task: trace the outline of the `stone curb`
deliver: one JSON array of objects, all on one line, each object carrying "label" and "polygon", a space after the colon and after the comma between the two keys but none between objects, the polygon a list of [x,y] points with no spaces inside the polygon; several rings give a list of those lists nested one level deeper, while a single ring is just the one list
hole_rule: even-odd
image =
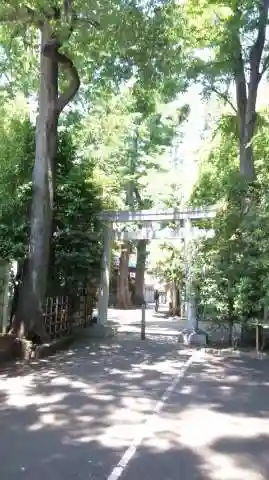
[{"label": "stone curb", "polygon": [[267,352],[258,352],[258,355],[255,349],[251,350],[246,350],[234,349],[231,347],[226,348],[210,347],[211,346],[203,348],[201,349],[207,354],[211,354],[219,356],[247,356],[252,358],[267,359],[269,358],[269,353]]},{"label": "stone curb", "polygon": [[117,334],[115,330],[110,327],[97,325],[93,325],[93,326],[82,329],[76,328],[69,337],[64,337],[60,339],[55,340],[47,344],[42,345],[37,347],[36,352],[36,358],[44,358],[54,354],[61,350],[67,349],[75,342],[79,340],[90,339],[94,339],[111,338]]},{"label": "stone curb", "polygon": [[[69,335],[36,347],[35,355],[31,357],[33,359],[45,358],[58,352],[69,348],[74,342],[82,340],[91,339],[100,340],[114,337],[117,333],[117,329],[106,326],[95,325],[84,329],[77,328]],[[31,343],[26,340],[21,340],[21,347],[16,348],[16,343],[20,344],[13,338],[14,346],[10,353],[0,352],[0,365],[6,365],[11,364],[19,360],[30,361],[29,354],[31,350]]]}]

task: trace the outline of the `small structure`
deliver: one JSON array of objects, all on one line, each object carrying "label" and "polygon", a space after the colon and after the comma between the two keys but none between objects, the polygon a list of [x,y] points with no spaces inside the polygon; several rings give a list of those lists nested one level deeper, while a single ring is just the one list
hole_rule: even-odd
[{"label": "small structure", "polygon": [[[107,315],[109,295],[110,272],[111,243],[113,238],[124,239],[124,240],[138,238],[153,239],[158,237],[157,233],[160,231],[160,225],[157,229],[150,226],[151,222],[159,223],[167,221],[173,221],[179,223],[181,227],[169,238],[183,238],[185,245],[186,267],[187,290],[186,293],[186,309],[189,329],[196,327],[196,320],[193,313],[191,294],[191,258],[190,241],[193,237],[192,220],[210,218],[214,218],[216,214],[216,206],[193,209],[187,208],[183,210],[173,209],[167,209],[164,211],[152,210],[103,212],[100,216],[105,223],[104,242],[104,249],[103,253],[100,292],[98,306],[98,323],[104,325],[107,319]],[[143,231],[138,228],[136,232],[122,232],[120,237],[116,224],[127,223],[130,222],[138,222],[147,225],[147,231]]]}]

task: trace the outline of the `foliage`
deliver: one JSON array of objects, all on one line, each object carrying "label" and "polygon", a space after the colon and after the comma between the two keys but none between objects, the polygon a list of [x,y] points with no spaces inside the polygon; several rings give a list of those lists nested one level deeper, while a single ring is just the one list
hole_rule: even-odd
[{"label": "foliage", "polygon": [[174,282],[177,287],[182,287],[182,283],[184,279],[184,254],[182,249],[177,246],[168,243],[164,243],[161,247],[162,254],[162,258],[157,261],[153,269],[154,275],[167,283]]},{"label": "foliage", "polygon": [[[268,216],[269,200],[267,191],[268,179],[267,155],[268,145],[267,112],[260,117],[259,130],[254,139],[254,150],[257,161],[258,181],[250,187],[242,180],[236,167],[238,162],[235,147],[236,137],[227,126],[227,122],[220,124],[218,141],[213,147],[208,158],[202,163],[200,176],[193,192],[193,198],[198,206],[204,203],[212,204],[219,200],[219,212],[213,223],[215,231],[215,237],[200,243],[194,262],[194,287],[200,310],[200,314],[218,319],[233,322],[235,319],[244,322],[252,318],[264,319],[265,313],[268,308],[268,253],[269,245],[268,238],[269,230]],[[242,205],[242,197],[246,201]]]},{"label": "foliage", "polygon": [[[190,202],[196,206],[211,205],[220,200],[225,196],[231,182],[241,182],[239,171],[239,161],[237,153],[237,144],[239,135],[236,116],[232,115],[223,115],[209,140],[210,144],[210,150],[207,156],[200,161],[199,168],[198,182],[194,186]],[[268,133],[269,111],[261,111],[257,117],[257,131],[253,139],[253,146],[258,184],[265,186],[269,179],[266,158],[268,158],[269,149],[268,140]]]},{"label": "foliage", "polygon": [[[215,93],[232,107],[237,116],[238,122],[239,140],[238,145],[241,174],[250,181],[255,180],[255,168],[252,144],[256,126],[256,107],[258,90],[262,77],[268,69],[268,50],[269,46],[267,33],[269,0],[257,0],[252,2],[245,0],[239,2],[231,0],[223,1],[198,2],[195,0],[191,0],[178,7],[185,12],[187,37],[193,49],[188,75],[195,79],[199,79],[204,86],[205,97]],[[235,89],[235,104],[231,96],[231,84]]]},{"label": "foliage", "polygon": [[[185,54],[181,42],[177,41],[181,37],[183,25],[179,18],[177,22],[173,21],[173,11],[170,4],[164,4],[158,0],[151,2],[124,2],[117,0],[85,3],[80,0],[73,0],[72,7],[77,19],[73,26],[73,33],[70,37],[70,22],[63,13],[62,0],[53,2],[53,7],[45,0],[31,0],[25,8],[24,2],[10,0],[0,7],[0,18],[1,64],[5,87],[12,91],[19,87],[28,96],[36,94],[39,74],[39,51],[37,27],[39,19],[49,18],[55,34],[62,42],[65,53],[72,58],[78,69],[81,80],[80,98],[81,104],[85,106],[85,100],[89,99],[103,98],[122,87],[122,83],[135,76],[139,83],[139,88],[148,90],[153,87],[159,89],[161,94],[170,97],[184,85],[182,61]],[[18,20],[6,23],[2,21],[9,18]],[[54,9],[58,9],[59,15],[54,15]],[[143,103],[146,95],[142,94]],[[172,20],[175,28],[171,28]],[[27,15],[31,8],[32,13]]]},{"label": "foliage", "polygon": [[144,209],[150,207],[151,200],[147,192],[146,186],[153,172],[162,169],[160,161],[163,154],[168,151],[177,128],[187,118],[188,109],[185,105],[180,109],[174,109],[173,113],[166,114],[162,112],[162,107],[152,95],[152,105],[142,112],[137,111],[141,98],[137,99],[136,94],[132,88],[128,88],[119,95],[112,96],[109,101],[99,102],[90,109],[88,115],[83,119],[75,136],[77,144],[86,157],[95,164],[95,176],[99,179],[104,195],[104,200],[108,208],[123,208],[126,203],[126,193],[131,183],[132,186],[132,197],[133,207],[141,208],[141,201]]},{"label": "foliage", "polygon": [[[232,0],[224,1],[215,0],[209,2],[192,0],[187,2],[183,8],[186,22],[186,34],[193,48],[193,55],[189,70],[189,75],[203,82],[205,95],[216,93],[225,100],[231,101],[229,89],[231,82],[235,80],[235,76],[240,66],[238,54],[242,53],[243,66],[246,77],[250,70],[254,53],[253,49],[260,27],[260,8],[264,2],[244,0],[239,3]],[[268,39],[266,38],[264,47],[261,53],[262,58],[261,69],[264,73],[267,67]],[[266,12],[264,12],[263,21],[267,22]]]},{"label": "foliage", "polygon": [[76,286],[86,287],[88,283],[98,284],[100,273],[100,264],[102,249],[102,226],[97,216],[103,208],[99,188],[93,177],[93,171],[87,162],[87,170],[83,162],[75,165],[76,153],[69,134],[65,133],[60,136],[57,163],[58,167],[54,211],[52,247],[51,255],[49,280],[57,286],[69,291]]},{"label": "foliage", "polygon": [[239,162],[237,154],[237,142],[238,138],[235,133],[236,129],[236,118],[233,116],[222,116],[215,131],[210,139],[210,150],[206,157],[201,159],[199,170],[198,181],[194,186],[190,201],[192,205],[196,206],[211,205],[222,199],[226,194],[231,178],[239,177]]},{"label": "foliage", "polygon": [[[51,261],[49,275],[50,282],[67,287],[71,284],[84,284],[88,281],[98,277],[100,262],[101,246],[100,235],[101,225],[96,216],[102,208],[99,190],[91,175],[88,163],[86,176],[84,163],[78,159],[70,135],[66,132],[62,132],[59,139],[57,159],[57,183],[55,199]],[[31,174],[34,158],[34,130],[26,116],[22,118],[22,113],[18,110],[15,116],[13,110],[10,117],[4,110],[1,115],[0,130],[1,165],[0,174],[0,234],[1,238],[0,257],[9,260],[21,260],[27,256],[27,252],[29,229],[29,211],[31,196]]]},{"label": "foliage", "polygon": [[1,108],[0,125],[0,155],[1,159],[0,168],[0,236],[1,240],[0,245],[0,258],[11,260],[23,258],[26,254],[29,224],[28,223],[31,195],[31,172],[33,163],[35,144],[34,129],[29,120],[24,106],[20,104],[20,100],[18,97],[15,102],[6,103],[6,106]]}]

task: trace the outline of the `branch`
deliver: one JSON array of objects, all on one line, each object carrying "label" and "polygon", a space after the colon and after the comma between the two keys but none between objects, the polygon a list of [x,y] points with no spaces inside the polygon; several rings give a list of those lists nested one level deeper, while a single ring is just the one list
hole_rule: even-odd
[{"label": "branch", "polygon": [[38,24],[42,23],[42,19],[35,10],[27,6],[24,7],[18,10],[13,10],[13,9],[4,13],[0,15],[0,23],[10,23],[22,21],[22,22],[27,21]]},{"label": "branch", "polygon": [[268,18],[269,0],[261,0],[260,3],[259,13],[258,28],[258,32],[256,40],[251,49],[250,54],[250,62],[252,81],[255,77],[255,79],[258,84],[261,78],[261,74],[259,71],[260,64],[266,36],[266,31]]},{"label": "branch", "polygon": [[[246,78],[244,68],[244,62],[242,52],[242,48],[239,36],[236,37],[238,45],[237,51],[237,55],[235,58],[235,64],[234,77],[236,88],[237,113],[240,117],[240,121],[244,121],[245,119],[247,103],[247,89]],[[243,129],[241,133],[243,134]],[[243,128],[243,125],[240,126]]]},{"label": "branch", "polygon": [[64,54],[58,51],[61,46],[61,42],[56,39],[50,39],[44,46],[42,51],[43,55],[55,61],[62,66],[65,71],[70,78],[70,84],[66,89],[58,98],[56,110],[57,109],[58,116],[70,101],[71,102],[74,97],[79,89],[80,85],[80,80],[78,72],[73,62]]},{"label": "branch", "polygon": [[[20,9],[11,9],[0,15],[0,23],[12,23],[20,21],[25,22],[23,21],[30,22],[37,24],[38,26],[42,25],[45,19],[50,20],[59,20],[62,15],[59,8],[40,9],[40,13],[28,6],[25,6]],[[72,29],[76,23],[81,23],[79,24],[91,25],[98,29],[102,28],[101,27],[100,23],[96,20],[94,18],[81,16],[76,13],[71,11],[72,7],[73,6],[69,5],[69,13],[64,7],[64,15],[65,18],[68,13],[70,17],[70,23]]]},{"label": "branch", "polygon": [[228,103],[235,113],[238,114],[237,109],[230,99],[229,100],[228,92],[227,94],[218,90],[217,88],[212,85],[211,84],[210,89],[215,93],[227,103]]},{"label": "branch", "polygon": [[134,191],[136,198],[137,201],[140,206],[142,206],[142,201],[140,193],[137,186],[134,186]]},{"label": "branch", "polygon": [[101,23],[96,20],[92,18],[87,16],[87,17],[76,15],[78,14],[74,14],[73,17],[73,21],[77,23],[88,25],[92,25],[93,26],[97,29],[100,29],[101,27]]},{"label": "branch", "polygon": [[269,55],[267,55],[264,60],[263,63],[262,69],[260,73],[261,78],[262,77],[269,66]]}]

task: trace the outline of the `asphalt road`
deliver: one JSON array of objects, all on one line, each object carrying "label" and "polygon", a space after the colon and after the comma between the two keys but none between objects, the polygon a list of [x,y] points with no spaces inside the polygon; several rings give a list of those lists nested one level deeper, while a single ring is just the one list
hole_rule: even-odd
[{"label": "asphalt road", "polygon": [[[145,342],[139,340],[138,330],[102,344],[83,343],[69,351],[23,369],[13,369],[0,375],[0,480],[119,480],[243,480],[269,480],[269,366],[267,360],[258,360],[245,356],[215,356],[183,349],[176,342],[176,327],[159,319],[148,317],[152,330]],[[137,321],[133,311],[131,324]]]}]

